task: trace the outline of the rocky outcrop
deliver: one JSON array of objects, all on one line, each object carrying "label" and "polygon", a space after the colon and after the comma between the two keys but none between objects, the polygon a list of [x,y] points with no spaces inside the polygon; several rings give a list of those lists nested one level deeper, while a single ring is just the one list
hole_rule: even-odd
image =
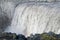
[{"label": "rocky outcrop", "polygon": [[4,33],[0,33],[0,40],[60,40],[60,34],[56,34],[52,32],[39,34],[34,34],[36,35],[31,34],[30,36],[26,37],[24,35],[20,34],[17,35],[16,33],[10,33],[2,32]]},{"label": "rocky outcrop", "polygon": [[60,34],[56,34],[52,32],[48,32],[50,33],[45,33],[32,35],[31,36],[26,39],[28,40],[60,40]]},{"label": "rocky outcrop", "polygon": [[6,33],[0,33],[0,40],[26,40],[25,36],[21,34],[18,35],[14,33],[8,33],[4,32]]}]

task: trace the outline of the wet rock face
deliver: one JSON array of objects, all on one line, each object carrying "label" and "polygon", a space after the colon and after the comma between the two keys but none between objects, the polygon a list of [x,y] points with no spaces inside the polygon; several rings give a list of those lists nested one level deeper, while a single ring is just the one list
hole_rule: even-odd
[{"label": "wet rock face", "polygon": [[24,35],[20,34],[18,35],[14,33],[0,33],[0,40],[27,40]]},{"label": "wet rock face", "polygon": [[20,34],[16,36],[18,37],[15,39],[22,40],[27,40],[24,35]]},{"label": "wet rock face", "polygon": [[38,34],[32,35],[28,37],[27,36],[27,40],[60,40],[59,36],[60,36],[59,34],[51,33],[52,34],[46,33],[41,33],[43,34]]},{"label": "wet rock face", "polygon": [[0,33],[0,40],[60,40],[60,34],[56,34],[52,32],[39,34],[34,34],[36,35],[31,34],[30,36],[26,37],[24,35],[20,34],[17,35],[16,33],[8,33],[4,32],[6,33],[2,32],[4,33]]},{"label": "wet rock face", "polygon": [[27,37],[27,40],[41,40],[41,38],[40,34],[36,34],[34,35],[30,35],[30,37]]}]

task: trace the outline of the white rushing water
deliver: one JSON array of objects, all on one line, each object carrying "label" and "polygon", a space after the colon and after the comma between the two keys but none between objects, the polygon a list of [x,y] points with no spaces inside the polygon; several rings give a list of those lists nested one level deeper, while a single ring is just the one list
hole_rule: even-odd
[{"label": "white rushing water", "polygon": [[50,32],[50,31],[54,32],[58,34],[60,33],[60,3],[37,3],[31,2],[33,3],[25,3],[21,4],[16,7],[14,16],[12,21],[11,26],[10,26],[4,31],[6,32],[10,32],[19,34],[23,34],[27,36],[28,36],[32,33],[35,34],[36,33],[40,33],[38,34],[45,32]]}]

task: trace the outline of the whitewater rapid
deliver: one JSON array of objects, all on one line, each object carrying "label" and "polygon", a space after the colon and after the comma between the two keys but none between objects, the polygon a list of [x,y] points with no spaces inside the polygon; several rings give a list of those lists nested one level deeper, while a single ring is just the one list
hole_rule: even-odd
[{"label": "whitewater rapid", "polygon": [[37,3],[39,2],[35,3],[34,2],[32,3],[26,3],[20,4],[16,7],[13,19],[11,23],[11,27],[10,25],[5,31],[6,32],[10,32],[19,34],[23,34],[27,36],[29,36],[32,32],[32,34],[39,33],[40,34],[44,32],[51,32],[49,31],[59,34],[60,32],[60,3]]}]

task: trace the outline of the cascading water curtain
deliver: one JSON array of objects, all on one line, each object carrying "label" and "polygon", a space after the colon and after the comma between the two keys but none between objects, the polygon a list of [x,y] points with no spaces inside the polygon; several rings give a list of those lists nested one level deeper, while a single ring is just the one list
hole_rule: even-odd
[{"label": "cascading water curtain", "polygon": [[[29,2],[22,2],[18,4],[17,6],[15,6],[15,9],[13,13],[14,13],[13,17],[12,17],[11,25],[8,26],[6,29],[5,32],[12,32],[12,33],[22,34],[26,36],[29,36],[30,34],[35,34],[38,33],[40,34],[45,32],[50,32],[50,31],[56,33],[56,34],[59,34],[60,33],[60,2],[58,2],[58,1],[60,1],[60,0],[25,0]],[[21,0],[20,0],[21,1]],[[23,1],[24,1],[24,0]],[[57,1],[57,2],[56,2]],[[11,4],[12,5],[12,4]],[[15,5],[15,4],[14,5]],[[14,7],[14,6],[13,6]],[[8,9],[9,10],[9,9]],[[10,12],[10,11],[9,12]]]}]

